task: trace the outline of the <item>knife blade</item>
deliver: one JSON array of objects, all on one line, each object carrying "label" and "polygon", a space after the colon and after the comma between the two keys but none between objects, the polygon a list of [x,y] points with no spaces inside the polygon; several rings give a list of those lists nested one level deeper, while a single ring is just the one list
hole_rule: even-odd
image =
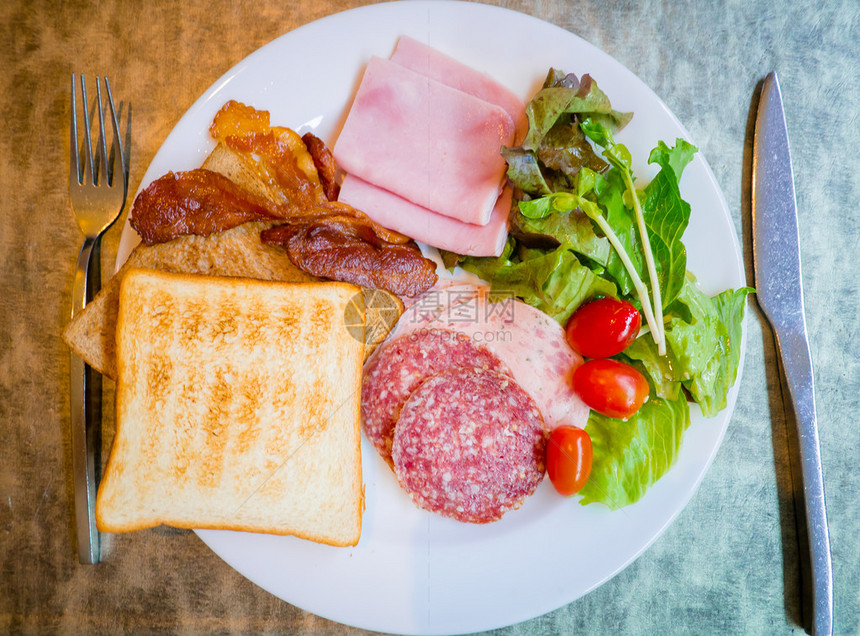
[{"label": "knife blade", "polygon": [[807,335],[802,285],[799,232],[795,192],[786,121],[777,75],[772,72],[764,79],[756,116],[752,161],[752,230],[756,295],[760,306],[772,327],[797,428],[797,447],[809,550],[812,603],[811,629],[814,635],[833,634],[832,566],[816,413],[813,366]]}]

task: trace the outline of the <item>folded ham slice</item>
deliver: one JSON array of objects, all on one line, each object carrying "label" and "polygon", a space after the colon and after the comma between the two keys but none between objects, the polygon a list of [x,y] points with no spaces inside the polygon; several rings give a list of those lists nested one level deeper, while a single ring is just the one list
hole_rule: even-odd
[{"label": "folded ham slice", "polygon": [[528,125],[523,102],[518,96],[489,76],[466,65],[419,41],[407,36],[401,36],[391,57],[391,61],[468,94],[501,107],[509,114],[517,129],[516,138],[518,142],[524,136]]},{"label": "folded ham slice", "polygon": [[474,256],[499,256],[503,252],[507,236],[507,224],[512,198],[511,189],[507,186],[497,200],[488,223],[483,226],[465,223],[421,207],[397,195],[362,180],[351,174],[347,174],[341,186],[339,200],[363,212],[375,222],[385,227],[411,237],[420,242],[463,255]]},{"label": "folded ham slice", "polygon": [[500,153],[501,145],[512,145],[515,132],[514,121],[502,108],[439,82],[391,61],[375,57],[369,61],[354,101],[333,151],[336,161],[346,172],[430,210],[466,223],[487,225],[504,181],[506,164]]}]

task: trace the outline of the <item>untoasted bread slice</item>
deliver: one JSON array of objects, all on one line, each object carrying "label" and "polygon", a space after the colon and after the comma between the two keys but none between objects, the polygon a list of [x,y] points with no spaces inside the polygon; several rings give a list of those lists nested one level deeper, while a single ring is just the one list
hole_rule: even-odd
[{"label": "untoasted bread slice", "polygon": [[233,278],[179,275],[132,268],[121,281],[117,330],[116,435],[97,498],[96,517],[100,531],[123,532],[164,524],[187,528],[216,528],[294,535],[333,545],[353,545],[359,540],[363,502],[361,478],[359,416],[361,366],[363,358],[363,298],[359,288],[345,283],[282,284]]}]

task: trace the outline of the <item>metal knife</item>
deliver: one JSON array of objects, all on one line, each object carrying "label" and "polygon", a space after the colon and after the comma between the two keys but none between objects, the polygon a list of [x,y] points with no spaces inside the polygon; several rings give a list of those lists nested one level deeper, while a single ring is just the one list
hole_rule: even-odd
[{"label": "metal knife", "polygon": [[813,369],[807,337],[802,286],[798,225],[794,181],[790,157],[787,127],[777,75],[772,71],[764,80],[756,117],[752,165],[752,227],[756,296],[775,333],[777,347],[796,422],[800,472],[809,548],[812,590],[812,633],[818,636],[833,634],[833,612],[832,566],[816,415]]}]

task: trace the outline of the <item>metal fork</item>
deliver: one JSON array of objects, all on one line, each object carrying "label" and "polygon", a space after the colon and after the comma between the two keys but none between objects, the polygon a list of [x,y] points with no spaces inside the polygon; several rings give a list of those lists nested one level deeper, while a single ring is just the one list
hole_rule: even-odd
[{"label": "metal fork", "polygon": [[[96,77],[96,103],[93,110],[97,116],[98,134],[95,150],[93,146],[88,96],[85,76],[80,76],[83,124],[83,142],[79,141],[75,75],[72,74],[71,89],[70,154],[69,190],[71,203],[78,224],[85,238],[77,259],[73,290],[72,318],[84,308],[101,286],[100,255],[100,240],[105,231],[119,218],[125,205],[128,186],[128,155],[123,153],[119,124],[108,79],[104,78],[113,132],[110,153],[108,149],[104,107],[100,80]],[[81,563],[92,564],[100,561],[100,538],[95,524],[96,460],[100,444],[101,410],[101,376],[72,351],[70,365],[71,437],[75,495],[76,525],[79,559]]]}]

